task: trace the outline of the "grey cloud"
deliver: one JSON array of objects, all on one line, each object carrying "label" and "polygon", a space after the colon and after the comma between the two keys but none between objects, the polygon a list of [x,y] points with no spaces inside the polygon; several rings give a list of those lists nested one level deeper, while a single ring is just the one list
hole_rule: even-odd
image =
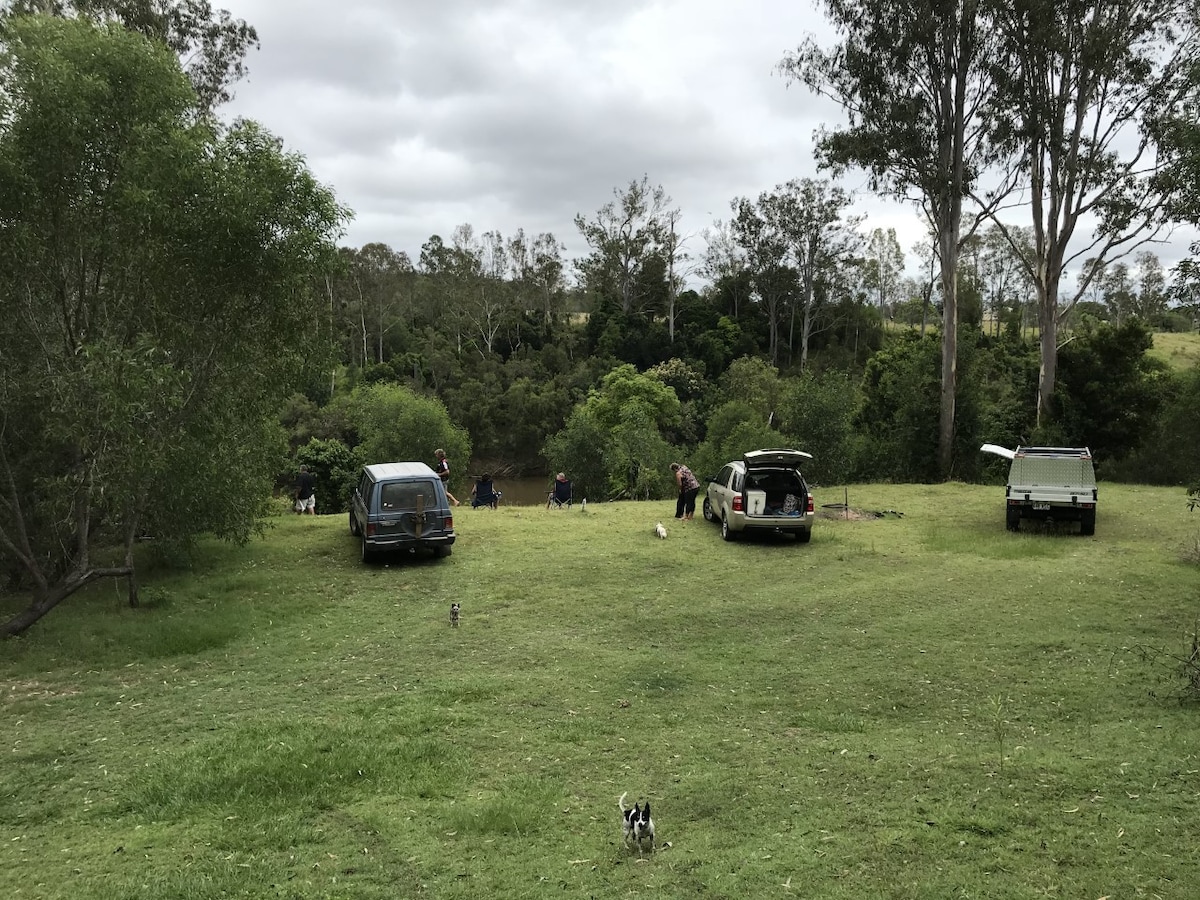
[{"label": "grey cloud", "polygon": [[[345,238],[349,244],[383,241],[415,257],[423,240],[467,222],[479,232],[551,231],[568,245],[568,254],[583,253],[572,218],[591,215],[619,189],[643,175],[666,189],[682,212],[684,232],[695,234],[716,218],[728,218],[730,200],[756,195],[794,177],[821,177],[812,158],[813,132],[842,120],[840,107],[788,82],[776,69],[785,53],[825,26],[814,8],[778,0],[493,0],[339,0],[219,0],[259,29],[263,47],[248,60],[250,74],[228,112],[258,119],[306,157],[315,174],[358,213]],[[864,174],[851,172],[845,186],[857,189],[868,226],[897,224],[913,240],[925,233],[916,209],[867,194]],[[1178,238],[1158,250],[1165,262],[1185,246]]]}]

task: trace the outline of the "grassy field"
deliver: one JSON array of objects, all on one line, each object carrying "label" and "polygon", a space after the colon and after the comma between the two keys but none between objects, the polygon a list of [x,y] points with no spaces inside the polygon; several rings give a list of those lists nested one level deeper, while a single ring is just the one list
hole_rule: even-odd
[{"label": "grassy field", "polygon": [[[1199,616],[1195,553],[1200,513],[1188,514],[1181,491],[1104,484],[1096,537],[1005,532],[1000,488],[955,485],[851,487],[852,508],[904,512],[898,517],[820,520],[808,546],[772,540],[723,543],[713,525],[672,521],[673,503],[457,511],[459,542],[448,560],[408,559],[364,568],[342,519],[281,516],[267,539],[243,548],[205,546],[192,571],[147,570],[146,608],[129,610],[111,583],[71,600],[22,639],[0,644],[0,895],[9,898],[531,898],[536,897],[1071,898],[1194,897],[1200,880],[1200,710],[1176,701],[1183,682],[1138,650],[1182,652]],[[661,849],[642,858],[620,848],[617,798],[651,800]],[[462,601],[462,627],[447,626],[450,601]],[[842,501],[842,489],[819,492],[818,502]],[[668,540],[652,537],[655,520],[668,524]]]},{"label": "grassy field", "polygon": [[1193,368],[1200,363],[1200,333],[1160,333],[1153,334],[1154,345],[1149,354],[1166,362],[1174,368],[1184,370]]}]

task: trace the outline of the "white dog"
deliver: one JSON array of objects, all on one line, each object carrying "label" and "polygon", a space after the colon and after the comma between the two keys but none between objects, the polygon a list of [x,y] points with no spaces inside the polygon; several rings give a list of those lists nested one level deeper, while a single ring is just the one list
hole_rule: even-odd
[{"label": "white dog", "polygon": [[667,539],[667,532],[664,526],[661,522],[657,522],[654,530],[656,535],[661,539]]},{"label": "white dog", "polygon": [[635,801],[635,806],[631,809],[626,808],[624,802],[628,792],[624,792],[620,797],[618,803],[622,816],[622,833],[624,842],[627,847],[636,846],[640,856],[642,852],[642,845],[645,840],[649,840],[652,852],[656,849],[655,840],[655,827],[651,815],[649,801],[641,808]]}]

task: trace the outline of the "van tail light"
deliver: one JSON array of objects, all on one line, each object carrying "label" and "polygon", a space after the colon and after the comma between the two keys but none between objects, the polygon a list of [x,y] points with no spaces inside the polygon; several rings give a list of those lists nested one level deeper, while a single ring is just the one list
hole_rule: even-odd
[{"label": "van tail light", "polygon": [[810,493],[807,498],[806,512],[811,514],[815,512],[814,499]]},{"label": "van tail light", "polygon": [[733,498],[732,505],[732,511],[736,512],[740,512],[744,511],[743,495],[739,494]]},{"label": "van tail light", "polygon": [[375,536],[377,527],[375,523],[368,523],[365,528],[365,532],[367,536]]},{"label": "van tail light", "polygon": [[444,517],[444,521],[443,528],[446,530],[453,530],[453,515],[448,515]]}]

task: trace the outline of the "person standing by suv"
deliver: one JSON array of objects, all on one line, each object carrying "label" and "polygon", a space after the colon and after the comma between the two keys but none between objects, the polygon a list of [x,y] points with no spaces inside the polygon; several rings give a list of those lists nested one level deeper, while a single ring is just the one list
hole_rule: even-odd
[{"label": "person standing by suv", "polygon": [[448,487],[450,474],[449,464],[444,449],[439,448],[434,451],[437,462],[434,469],[445,488],[448,499],[456,506],[460,505],[459,501],[451,494]]},{"label": "person standing by suv", "polygon": [[699,485],[698,480],[687,466],[677,463],[672,463],[670,467],[675,477],[679,490],[675,518],[685,521],[691,520],[694,514]]}]

